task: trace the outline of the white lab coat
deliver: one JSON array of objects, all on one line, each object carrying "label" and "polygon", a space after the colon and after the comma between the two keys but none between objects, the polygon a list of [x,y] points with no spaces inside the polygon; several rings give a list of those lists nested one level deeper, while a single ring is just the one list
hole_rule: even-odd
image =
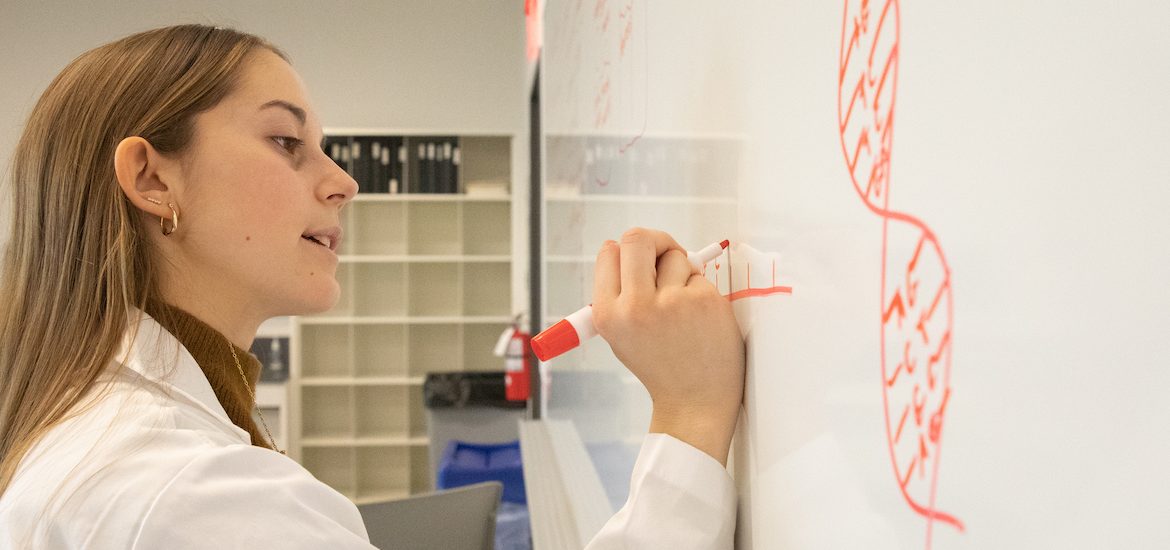
[{"label": "white lab coat", "polygon": [[[290,459],[275,452],[250,445],[248,433],[231,423],[195,360],[174,337],[143,312],[139,324],[139,336],[132,347],[124,344],[117,357],[127,359],[102,377],[106,390],[89,394],[76,414],[52,430],[24,458],[12,483],[0,499],[0,550],[33,549],[263,549],[371,549],[357,506]],[[588,547],[592,550],[636,548],[730,548],[734,526],[735,491],[725,470],[709,456],[666,435],[648,436],[637,463],[628,504],[611,519]]]}]

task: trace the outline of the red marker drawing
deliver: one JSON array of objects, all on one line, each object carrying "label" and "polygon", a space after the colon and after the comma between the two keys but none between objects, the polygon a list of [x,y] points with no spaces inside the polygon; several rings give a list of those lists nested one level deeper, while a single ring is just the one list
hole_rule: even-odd
[{"label": "red marker drawing", "polygon": [[870,212],[882,217],[880,340],[881,388],[888,448],[895,482],[909,508],[926,519],[926,550],[931,550],[934,522],[949,524],[962,533],[965,525],[958,517],[940,510],[937,500],[942,431],[953,390],[950,380],[952,356],[953,308],[952,272],[935,232],[919,218],[890,207],[890,171],[896,92],[901,56],[899,0],[845,0],[838,68],[838,127],[845,163],[856,192]]},{"label": "red marker drawing", "polygon": [[[578,346],[583,342],[597,335],[592,316],[592,305],[588,305],[571,314],[548,329],[533,337],[530,343],[535,354],[542,361],[548,361]],[[703,265],[720,256],[729,244],[728,239],[712,244],[696,252],[687,252],[688,261],[697,269],[701,270]]]}]

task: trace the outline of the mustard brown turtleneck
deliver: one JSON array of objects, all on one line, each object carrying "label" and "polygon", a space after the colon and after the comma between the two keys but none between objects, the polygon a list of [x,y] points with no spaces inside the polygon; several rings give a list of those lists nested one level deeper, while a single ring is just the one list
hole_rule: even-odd
[{"label": "mustard brown turtleneck", "polygon": [[265,435],[255,423],[252,414],[255,403],[242,379],[231,350],[234,349],[248,381],[248,387],[255,388],[262,366],[259,360],[248,351],[232,344],[226,336],[184,310],[161,302],[149,301],[144,310],[175,337],[189,351],[204,373],[218,400],[233,423],[250,434],[252,445],[272,449]]}]

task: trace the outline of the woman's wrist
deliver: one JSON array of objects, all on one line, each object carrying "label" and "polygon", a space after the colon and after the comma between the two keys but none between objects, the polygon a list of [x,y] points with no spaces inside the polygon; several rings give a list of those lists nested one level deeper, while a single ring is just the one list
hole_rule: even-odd
[{"label": "woman's wrist", "polygon": [[690,406],[662,406],[655,404],[652,415],[649,432],[667,434],[704,452],[726,466],[728,455],[738,416],[739,407],[718,406],[714,407]]}]

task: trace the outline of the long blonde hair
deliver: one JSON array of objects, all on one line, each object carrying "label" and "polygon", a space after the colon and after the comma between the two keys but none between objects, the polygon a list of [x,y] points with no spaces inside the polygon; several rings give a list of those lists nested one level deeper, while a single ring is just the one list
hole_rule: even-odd
[{"label": "long blonde hair", "polygon": [[184,154],[194,133],[194,116],[215,106],[234,89],[250,52],[263,47],[287,60],[287,55],[259,37],[229,29],[200,25],[178,25],[135,34],[86,52],[69,64],[48,86],[33,110],[12,158],[13,216],[11,238],[0,269],[0,496],[8,488],[23,457],[50,429],[62,422],[112,361],[120,346],[134,308],[143,309],[148,300],[161,300],[158,277],[161,259],[144,232],[159,227],[145,223],[140,211],[131,204],[116,181],[113,161],[115,148],[124,137],[141,136],[162,154]]}]

